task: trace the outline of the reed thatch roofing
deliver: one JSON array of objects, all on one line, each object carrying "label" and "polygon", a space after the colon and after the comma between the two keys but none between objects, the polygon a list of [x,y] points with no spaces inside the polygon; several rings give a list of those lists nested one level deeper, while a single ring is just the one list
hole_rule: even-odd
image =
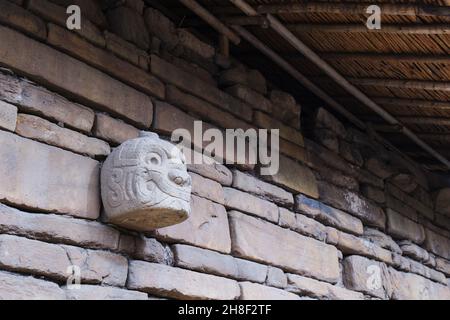
[{"label": "reed thatch roofing", "polygon": [[[369,31],[365,26],[368,15],[349,11],[344,13],[328,9],[321,12],[292,12],[292,4],[312,3],[311,1],[291,0],[247,0],[246,2],[255,8],[261,5],[282,5],[277,8],[267,6],[259,8],[260,12],[269,12],[274,14],[302,41],[368,96],[448,159],[450,159],[450,16],[444,12],[429,11],[430,8],[449,8],[450,0],[416,0],[353,1],[319,0],[314,2],[321,4],[363,4],[367,6],[374,4],[414,5],[425,10],[399,15],[392,13],[382,15],[382,29],[378,31]],[[245,28],[289,61],[296,68],[362,120],[378,125],[387,123],[349,94],[271,29],[261,27],[261,19],[247,19]],[[319,103],[315,97],[301,89],[299,85],[288,84],[289,76],[261,55],[252,47],[243,43],[239,47],[233,48],[233,54],[252,66],[264,71],[265,75],[276,84],[291,90],[304,105],[311,105]],[[404,136],[390,128],[380,127],[387,139],[406,153],[431,169],[449,170]],[[246,16],[227,0],[198,0],[203,5],[223,21],[230,20]],[[164,4],[177,19],[181,26],[195,19],[193,13],[175,0],[166,0]],[[195,29],[204,34],[208,34],[208,28],[199,24]]]}]

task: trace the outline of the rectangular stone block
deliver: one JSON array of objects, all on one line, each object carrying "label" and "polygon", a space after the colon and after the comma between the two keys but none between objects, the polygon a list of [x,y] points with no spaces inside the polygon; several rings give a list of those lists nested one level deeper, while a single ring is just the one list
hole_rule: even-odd
[{"label": "rectangular stone block", "polygon": [[133,44],[108,31],[105,31],[104,34],[106,42],[106,48],[113,53],[119,57],[145,70],[148,70],[148,65],[149,59],[148,55],[145,51],[138,48]]},{"label": "rectangular stone block", "polygon": [[405,217],[391,209],[387,209],[387,233],[395,238],[403,240],[410,240],[418,244],[422,244],[425,239],[425,233],[423,227],[417,223]]},{"label": "rectangular stone block", "polygon": [[280,215],[279,226],[286,227],[303,235],[314,238],[320,241],[325,241],[327,237],[327,231],[325,226],[315,220],[300,214],[296,214],[284,208],[279,207],[279,211]]},{"label": "rectangular stone block", "polygon": [[225,204],[224,191],[221,185],[217,182],[213,180],[205,178],[199,175],[194,173],[189,173],[192,180],[192,193],[196,195],[210,200],[223,205]]},{"label": "rectangular stone block", "polygon": [[280,156],[280,162],[279,171],[275,175],[269,176],[264,176],[265,179],[273,183],[287,188],[296,192],[305,194],[313,198],[318,198],[319,196],[317,181],[312,171],[307,167],[295,161],[283,156]]},{"label": "rectangular stone block", "polygon": [[285,92],[274,90],[270,92],[270,99],[273,105],[273,116],[285,123],[297,129],[300,129],[301,106],[297,104],[293,96]]},{"label": "rectangular stone block", "polygon": [[442,272],[448,276],[450,276],[450,261],[449,261],[445,259],[440,258],[436,258],[436,269]]},{"label": "rectangular stone block", "polygon": [[339,277],[338,255],[336,248],[310,238],[305,237],[296,233],[238,212],[229,212],[231,231],[233,239],[232,245],[233,253],[238,256],[252,260],[270,264],[290,272],[309,276],[329,282],[336,283]]},{"label": "rectangular stone block", "polygon": [[433,221],[434,213],[433,209],[424,204],[420,199],[417,199],[405,193],[401,190],[392,184],[387,182],[386,187],[386,192],[393,196],[402,202],[413,208],[418,212]]},{"label": "rectangular stone block", "polygon": [[304,146],[304,141],[302,133],[298,130],[293,128],[286,125],[266,114],[257,110],[254,114],[254,121],[258,127],[268,129],[279,129],[280,138],[281,137],[298,145]]},{"label": "rectangular stone block", "polygon": [[274,267],[269,266],[268,269],[267,275],[266,284],[267,285],[281,289],[285,289],[287,286],[287,277],[285,273],[281,269]]},{"label": "rectangular stone block", "polygon": [[88,108],[72,102],[55,93],[49,91],[41,87],[39,87],[25,80],[22,80],[14,76],[0,72],[0,98],[6,101],[14,104],[18,106],[20,111],[35,114],[59,122],[63,123],[69,127],[77,129],[86,132],[90,132],[94,122],[94,112]]},{"label": "rectangular stone block", "polygon": [[[158,79],[147,72],[117,57],[113,54],[103,49],[96,47],[77,35],[65,29],[53,24],[49,24],[48,42],[52,45],[83,61],[99,69],[147,94],[155,96],[162,99],[165,97],[165,88],[163,83]],[[151,103],[144,107],[151,108]]]},{"label": "rectangular stone block", "polygon": [[381,207],[380,207],[352,192],[344,189],[340,189],[327,183],[319,182],[320,200],[332,206],[348,212],[359,218],[364,222],[371,226],[374,226],[383,229],[385,228],[386,218],[385,214]]},{"label": "rectangular stone block", "polygon": [[376,202],[380,204],[384,204],[386,202],[385,193],[383,190],[373,187],[369,185],[362,185],[361,190],[362,194],[367,198]]},{"label": "rectangular stone block", "polygon": [[224,186],[230,186],[232,183],[232,179],[233,179],[231,171],[225,166],[221,164],[217,163],[212,163],[210,164],[188,164],[187,166],[189,171],[194,172],[207,178],[214,180],[218,182]]},{"label": "rectangular stone block", "polygon": [[234,300],[240,296],[239,286],[236,281],[211,275],[204,274],[177,268],[156,264],[138,261],[131,261],[128,281],[127,286],[130,289],[142,291],[159,296],[176,299],[193,300]]},{"label": "rectangular stone block", "polygon": [[137,138],[139,135],[139,130],[136,128],[120,120],[116,119],[104,114],[98,113],[97,112],[95,124],[93,132],[95,136],[111,142],[118,145],[128,140]]},{"label": "rectangular stone block", "polygon": [[148,296],[146,293],[135,291],[118,288],[83,284],[79,289],[70,289],[67,287],[62,287],[65,293],[68,300],[109,300],[147,300]]},{"label": "rectangular stone block", "polygon": [[255,91],[243,85],[238,84],[233,86],[226,89],[225,91],[237,98],[252,106],[255,109],[267,112],[267,113],[271,113],[272,109],[272,105],[270,101],[262,95]]},{"label": "rectangular stone block", "polygon": [[293,205],[294,201],[292,194],[274,185],[262,181],[257,178],[244,173],[237,170],[233,170],[233,187],[256,195],[263,198],[277,203],[283,205],[290,207]]},{"label": "rectangular stone block", "polygon": [[353,234],[359,235],[363,235],[363,227],[362,222],[358,219],[338,209],[333,208],[313,199],[308,198],[302,195],[298,195],[296,198],[296,204],[295,206],[296,210],[314,218],[322,222],[327,225],[334,227]]},{"label": "rectangular stone block", "polygon": [[15,106],[0,100],[0,129],[3,129],[14,132],[16,128],[17,116],[17,107]]},{"label": "rectangular stone block", "polygon": [[28,11],[21,7],[8,1],[0,1],[0,23],[13,27],[40,39],[46,39],[47,33],[45,22]]},{"label": "rectangular stone block", "polygon": [[42,280],[2,271],[0,274],[0,300],[65,300],[65,295],[63,290],[56,284],[48,281]]},{"label": "rectangular stone block", "polygon": [[319,299],[330,300],[363,300],[364,298],[363,294],[359,292],[352,291],[347,289],[335,286],[330,284],[301,276],[292,274],[288,274],[288,286],[286,290],[304,296],[308,296]]},{"label": "rectangular stone block", "polygon": [[24,137],[43,142],[44,143],[72,151],[81,154],[93,157],[109,155],[111,151],[110,146],[104,141],[86,136],[75,131],[63,128],[46,120],[36,116],[24,114],[18,114],[16,133]]},{"label": "rectangular stone block", "polygon": [[40,214],[28,213],[0,204],[0,233],[6,233],[28,237],[44,241],[63,243],[90,248],[117,250],[119,239],[119,231],[103,224],[97,222],[50,214]]},{"label": "rectangular stone block", "polygon": [[175,266],[200,272],[241,280],[245,280],[262,283],[266,280],[267,270],[266,266],[253,262],[235,258],[231,256],[222,254],[212,251],[185,245],[175,245],[172,247],[174,254]]},{"label": "rectangular stone block", "polygon": [[72,265],[65,250],[61,246],[9,235],[0,235],[0,265],[3,269],[49,277],[50,278],[63,281],[67,278],[67,268]]},{"label": "rectangular stone block", "polygon": [[296,295],[292,293],[279,289],[249,282],[240,282],[239,285],[241,289],[241,294],[240,299],[243,300],[299,300],[300,298]]},{"label": "rectangular stone block", "polygon": [[[59,25],[63,27],[66,27],[67,16],[65,7],[46,0],[29,0],[27,9],[43,18],[45,20]],[[72,31],[85,38],[94,44],[100,47],[105,47],[105,41],[99,28],[83,15],[81,17],[81,21],[82,29],[75,29]]]},{"label": "rectangular stone block", "polygon": [[247,193],[231,188],[224,188],[225,206],[228,208],[237,210],[251,214],[265,219],[273,222],[277,223],[279,219],[278,207],[274,204],[265,200],[256,197]]},{"label": "rectangular stone block", "polygon": [[236,116],[250,122],[252,119],[252,108],[241,102],[235,98],[203,81],[203,80],[194,77],[190,74],[168,63],[155,55],[151,55],[151,72],[155,75],[163,80],[212,103],[218,107],[230,112]]},{"label": "rectangular stone block", "polygon": [[10,133],[0,132],[0,179],[9,183],[0,185],[0,199],[24,207],[50,212],[56,212],[91,219],[98,219],[100,208],[99,163],[89,158],[80,156],[57,148],[19,137]]},{"label": "rectangular stone block", "polygon": [[225,253],[230,253],[231,249],[231,242],[227,214],[224,207],[209,200],[192,195],[191,200],[191,215],[189,219],[182,223],[174,226],[159,229],[154,232],[156,237],[164,241],[179,242],[190,244],[204,248],[214,250]]},{"label": "rectangular stone block", "polygon": [[425,240],[424,244],[425,248],[433,253],[446,259],[450,260],[450,239],[439,234],[427,228],[425,230]]},{"label": "rectangular stone block", "polygon": [[[112,112],[138,124],[143,127],[149,127],[152,119],[152,103],[149,97],[130,87],[83,63],[53,49],[43,44],[33,40],[15,31],[2,27],[0,27],[0,42],[6,44],[0,47],[0,64],[15,70],[22,74],[44,82],[50,86],[71,94],[81,102],[85,102]],[[23,53],[18,56],[17,52]]]},{"label": "rectangular stone block", "polygon": [[179,28],[177,31],[180,44],[186,47],[195,52],[200,56],[206,59],[212,59],[215,54],[215,48],[209,44],[204,42],[199,39],[187,29]]}]

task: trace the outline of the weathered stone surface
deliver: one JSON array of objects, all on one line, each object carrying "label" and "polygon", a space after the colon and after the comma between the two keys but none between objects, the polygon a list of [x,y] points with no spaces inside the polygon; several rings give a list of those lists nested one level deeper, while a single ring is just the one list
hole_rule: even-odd
[{"label": "weathered stone surface", "polygon": [[274,204],[265,200],[256,197],[247,193],[231,188],[224,188],[225,206],[228,208],[237,210],[249,213],[273,222],[277,223],[279,218],[278,207]]},{"label": "weathered stone surface", "polygon": [[239,256],[253,260],[265,262],[291,272],[314,277],[323,280],[336,283],[339,276],[339,272],[337,252],[335,248],[313,239],[302,236],[296,233],[246,215],[238,212],[233,211],[229,213],[231,230],[234,240],[232,244],[233,253]]},{"label": "weathered stone surface", "polygon": [[292,293],[279,289],[262,285],[249,282],[240,282],[239,285],[241,289],[241,293],[240,300],[299,300],[300,298],[296,295]]},{"label": "weathered stone surface", "polygon": [[270,92],[270,99],[273,105],[273,116],[279,120],[297,129],[300,129],[301,106],[297,104],[293,96],[285,92],[274,90]]},{"label": "weathered stone surface", "polygon": [[399,246],[391,237],[376,229],[369,228],[365,227],[364,230],[363,238],[364,238],[382,247],[399,254],[402,254],[402,250]]},{"label": "weathered stone surface", "polygon": [[119,232],[113,228],[97,222],[71,218],[70,217],[46,214],[38,214],[26,213],[4,205],[0,205],[0,232],[23,236],[45,241],[62,243],[76,245],[91,248],[96,248],[116,250],[119,242]]},{"label": "weathered stone surface", "polygon": [[259,111],[254,112],[254,122],[258,127],[266,129],[279,129],[279,135],[283,138],[296,144],[304,147],[304,139],[302,133],[298,130],[288,126],[275,119],[269,115]]},{"label": "weathered stone surface", "polygon": [[287,287],[287,277],[286,275],[281,269],[274,267],[269,266],[268,268],[267,275],[266,284],[270,286],[278,288],[283,289]]},{"label": "weathered stone surface", "polygon": [[169,49],[172,49],[178,44],[179,40],[176,28],[173,22],[163,15],[157,10],[152,8],[146,8],[144,15],[144,17],[148,30],[150,34],[157,37],[161,40],[165,42]]},{"label": "weathered stone surface", "polygon": [[43,142],[47,144],[70,150],[74,152],[94,157],[99,156],[107,156],[111,151],[110,146],[104,141],[94,138],[88,137],[75,131],[63,128],[46,120],[36,116],[24,114],[19,114],[17,118],[17,124],[16,133],[24,137]]},{"label": "weathered stone surface", "polygon": [[385,214],[381,208],[362,198],[355,193],[345,190],[340,189],[324,182],[319,182],[320,198],[326,203],[332,206],[351,213],[370,225],[384,229],[386,220]]},{"label": "weathered stone surface", "polygon": [[[28,10],[40,16],[47,21],[57,24],[63,27],[66,27],[67,16],[66,11],[66,7],[58,5],[46,0],[28,0]],[[76,33],[85,38],[94,44],[104,48],[105,45],[105,41],[99,28],[88,19],[86,17],[82,11],[81,22],[82,28],[72,30]]]},{"label": "weathered stone surface", "polygon": [[425,242],[424,244],[426,249],[432,252],[437,255],[449,260],[450,260],[450,239],[439,234],[427,228],[425,228]]},{"label": "weathered stone surface", "polygon": [[142,237],[135,239],[135,248],[133,254],[138,259],[156,263],[166,264],[168,265],[172,264],[173,260],[173,256],[171,250],[166,246],[161,243],[155,239],[149,238]]},{"label": "weathered stone surface", "polygon": [[122,38],[135,44],[144,50],[148,50],[150,46],[150,39],[143,16],[128,7],[121,6],[107,11],[107,17],[110,29],[110,30],[118,35]]},{"label": "weathered stone surface", "polygon": [[315,128],[314,131],[314,136],[316,141],[325,147],[332,151],[336,153],[339,153],[340,146],[338,137],[337,136],[333,131],[327,129],[319,128]]},{"label": "weathered stone surface", "polygon": [[341,138],[345,138],[347,133],[345,128],[341,122],[335,117],[333,115],[323,108],[319,108],[315,116],[315,123],[316,127],[328,129],[332,131],[338,136]]},{"label": "weathered stone surface", "polygon": [[17,116],[17,107],[8,103],[4,102],[0,100],[0,129],[3,129],[14,132],[16,128]]},{"label": "weathered stone surface", "polygon": [[72,264],[68,258],[66,252],[61,246],[9,235],[3,235],[0,235],[0,265],[3,269],[34,274],[47,277],[58,280],[65,280],[68,275],[66,272],[68,267]]},{"label": "weathered stone surface", "polygon": [[233,86],[226,89],[225,91],[239,99],[249,104],[256,109],[264,111],[270,113],[272,110],[272,105],[270,101],[262,95],[245,86],[237,84]]},{"label": "weathered stone surface", "polygon": [[117,145],[122,143],[128,140],[137,138],[139,135],[139,130],[132,126],[127,124],[120,120],[115,119],[104,114],[96,113],[96,119],[94,129],[94,135],[98,137],[111,142]]},{"label": "weathered stone surface", "polygon": [[[305,148],[282,138],[280,138],[279,143],[279,149],[281,153],[290,157],[296,160],[298,160],[304,163],[307,163],[307,154]],[[272,149],[276,152],[275,148]]]},{"label": "weathered stone surface", "polygon": [[436,258],[436,269],[442,272],[448,276],[450,276],[450,261],[449,261],[445,259],[440,258]]},{"label": "weathered stone surface", "polygon": [[288,228],[299,233],[316,239],[322,241],[326,241],[327,234],[326,227],[320,223],[313,219],[307,217],[300,214],[296,214],[284,208],[279,208],[280,217],[279,221],[279,225],[283,227]]},{"label": "weathered stone surface", "polygon": [[130,261],[130,269],[127,287],[131,289],[142,291],[160,296],[177,299],[182,299],[233,300],[239,297],[239,287],[236,281],[211,275],[203,274],[178,268],[174,268],[162,265],[138,261]]},{"label": "weathered stone surface", "polygon": [[330,183],[341,188],[344,188],[356,192],[360,192],[360,183],[355,178],[329,167],[316,162],[315,164],[316,174],[318,180],[322,180]]},{"label": "weathered stone surface", "polygon": [[410,266],[410,272],[420,275],[424,277],[440,283],[446,285],[446,278],[444,274],[421,264],[422,263],[406,258],[409,260]]},{"label": "weathered stone surface", "polygon": [[157,228],[162,228],[181,223],[190,216],[190,200],[192,181],[187,172],[184,155],[176,146],[159,138],[158,134],[142,132],[140,137],[126,142],[117,147],[103,164],[101,172],[101,191],[104,209],[104,217],[106,221],[127,228],[139,231],[150,231]]},{"label": "weathered stone surface", "polygon": [[372,242],[363,238],[356,237],[352,235],[343,232],[337,231],[337,239],[333,239],[338,249],[347,255],[353,255],[353,254],[365,256],[371,258],[384,262],[390,265],[393,264],[393,256],[391,252]]},{"label": "weathered stone surface", "polygon": [[295,208],[296,210],[316,219],[322,222],[327,225],[332,226],[337,228],[360,236],[363,232],[363,226],[360,220],[342,211],[328,206],[318,201],[314,200],[302,195],[298,195],[296,198],[296,203]]},{"label": "weathered stone surface", "polygon": [[155,55],[151,55],[151,72],[165,81],[206,100],[211,103],[224,110],[228,111],[238,117],[248,121],[252,121],[252,112],[251,107],[244,103],[200,79],[194,77],[189,73],[168,63]]},{"label": "weathered stone surface", "polygon": [[259,196],[263,198],[277,203],[283,205],[291,207],[294,203],[293,195],[283,189],[268,183],[262,181],[254,177],[236,170],[233,170],[233,187]]},{"label": "weathered stone surface", "polygon": [[390,194],[386,192],[386,204],[387,208],[391,209],[414,221],[419,221],[419,216],[417,211],[413,208],[402,202]]},{"label": "weathered stone surface", "polygon": [[363,167],[364,161],[363,157],[358,149],[352,144],[346,141],[342,140],[341,139],[339,146],[339,152],[342,157],[351,163],[359,167]]},{"label": "weathered stone surface", "polygon": [[400,246],[403,252],[403,255],[411,258],[420,262],[425,262],[429,260],[430,256],[428,252],[424,249],[413,243],[409,241],[402,241],[401,243],[400,241]]},{"label": "weathered stone surface", "polygon": [[450,188],[446,188],[438,191],[434,194],[435,208],[436,211],[444,215],[449,216],[450,216]]},{"label": "weathered stone surface", "polygon": [[345,258],[343,263],[344,273],[343,281],[346,287],[353,290],[362,292],[369,295],[383,299],[388,298],[389,282],[389,273],[386,265],[382,263],[358,256],[350,256]]},{"label": "weathered stone surface", "polygon": [[395,169],[391,166],[391,164],[384,160],[379,158],[373,157],[368,159],[367,159],[365,163],[365,166],[368,170],[382,179],[386,179],[390,177],[395,173]]},{"label": "weathered stone surface", "polygon": [[403,191],[407,193],[411,193],[412,192],[417,188],[418,184],[415,178],[412,174],[406,173],[401,173],[395,175],[389,179],[389,181]]},{"label": "weathered stone surface", "polygon": [[62,246],[66,252],[72,265],[78,266],[80,269],[81,281],[84,283],[96,283],[104,285],[119,286],[124,286],[127,278],[128,270],[128,262],[126,258],[120,255],[106,251],[90,250],[86,250],[81,248],[68,246]]},{"label": "weathered stone surface", "polygon": [[147,300],[148,297],[147,294],[141,292],[112,287],[99,286],[91,285],[81,285],[81,288],[71,289],[67,287],[63,287],[65,293],[68,300]]},{"label": "weathered stone surface", "polygon": [[252,127],[251,125],[239,119],[228,112],[225,111],[206,101],[189,94],[185,93],[174,86],[168,84],[166,92],[167,101],[179,107],[187,112],[198,114],[204,120],[210,121],[215,124],[223,128],[238,128],[246,130]]},{"label": "weathered stone surface", "polygon": [[156,230],[155,235],[163,240],[180,242],[190,244],[204,248],[214,250],[225,253],[229,253],[231,249],[231,242],[226,211],[224,207],[206,199],[195,196],[191,196],[191,217],[184,222],[178,225]]},{"label": "weathered stone surface", "polygon": [[183,46],[188,48],[203,58],[208,59],[212,59],[215,54],[215,48],[212,46],[200,40],[187,29],[179,28],[177,31],[179,42],[179,44]]},{"label": "weathered stone surface", "polygon": [[425,239],[425,235],[424,230],[422,226],[409,219],[390,209],[387,209],[387,233],[395,238],[402,239],[407,239],[419,244],[423,243]]},{"label": "weathered stone surface", "polygon": [[36,86],[31,83],[6,74],[0,72],[0,98],[6,101],[19,106],[20,111],[41,115],[52,120],[64,123],[70,127],[78,129],[86,132],[90,132],[94,122],[94,112],[80,105],[71,102],[64,98],[41,87]]},{"label": "weathered stone surface", "polygon": [[450,287],[442,285],[429,280],[417,275],[409,273],[400,272],[390,269],[390,284],[393,288],[391,298],[395,300],[450,300]]},{"label": "weathered stone surface", "polygon": [[316,179],[312,171],[307,167],[284,156],[280,156],[280,165],[278,173],[272,176],[265,176],[264,178],[278,185],[280,185],[297,192],[302,193],[313,198],[318,198],[319,196],[318,188]]},{"label": "weathered stone surface", "polygon": [[8,181],[8,184],[0,184],[0,199],[32,209],[69,214],[90,219],[96,219],[99,215],[100,202],[99,193],[99,165],[97,161],[27,139],[22,138],[10,133],[0,132],[0,164],[0,176],[2,181]]},{"label": "weathered stone surface", "polygon": [[[120,115],[144,127],[148,127],[151,122],[151,98],[113,79],[101,72],[58,51],[9,29],[0,27],[0,41],[8,45],[0,47],[0,54],[2,58],[1,64],[11,68],[33,79],[41,80],[53,87],[69,92],[80,100],[85,101]],[[24,54],[17,55],[17,51]],[[92,85],[86,86],[86,82]]]},{"label": "weathered stone surface", "polygon": [[309,296],[320,299],[333,300],[363,300],[364,298],[363,294],[358,292],[352,291],[323,282],[308,278],[292,274],[288,274],[288,286],[287,290],[295,293],[301,295]]},{"label": "weathered stone surface", "polygon": [[267,93],[266,80],[259,71],[255,70],[249,70],[242,66],[239,66],[234,68],[226,70],[220,75],[219,83],[224,86],[229,86],[237,84],[245,85],[264,95]]},{"label": "weathered stone surface", "polygon": [[27,277],[7,272],[0,272],[0,300],[64,300],[65,296],[64,291],[60,289],[58,285],[54,283],[42,280],[36,279],[32,277]]},{"label": "weathered stone surface", "polygon": [[218,163],[213,163],[211,164],[188,164],[188,170],[196,173],[205,177],[216,181],[225,186],[231,186],[233,177],[231,171],[225,166]]},{"label": "weathered stone surface", "polygon": [[212,274],[240,280],[247,280],[262,283],[266,280],[267,268],[266,266],[253,262],[235,258],[231,256],[222,254],[216,252],[190,246],[182,245],[174,245],[173,248],[175,262],[175,266],[200,272]]},{"label": "weathered stone surface", "polygon": [[192,180],[192,193],[199,196],[213,201],[223,205],[225,204],[224,191],[221,185],[217,182],[213,180],[205,178],[197,174],[193,173],[189,173]]},{"label": "weathered stone surface", "polygon": [[[113,54],[105,50],[94,46],[75,34],[61,27],[49,23],[48,42],[58,48],[79,59],[83,60],[87,63],[136,88],[148,94],[161,98],[165,98],[165,88],[162,82],[147,72],[117,57]],[[151,102],[147,101],[143,107],[148,108],[149,112],[152,113],[152,106]],[[146,114],[147,124],[151,124],[151,115]]]},{"label": "weathered stone surface", "polygon": [[[392,196],[399,200],[403,203],[414,209],[421,214],[433,221],[434,215],[433,209],[425,204],[419,199],[407,194],[392,184],[387,182],[386,187],[386,191],[389,195],[388,197]],[[392,199],[390,199],[389,204],[392,204]]]},{"label": "weathered stone surface", "polygon": [[25,32],[40,39],[45,39],[47,34],[45,22],[40,19],[32,14],[28,11],[23,8],[8,1],[2,1],[0,4],[0,23],[7,25]]},{"label": "weathered stone surface", "polygon": [[363,195],[367,198],[376,202],[380,204],[382,204],[386,202],[385,194],[383,190],[373,187],[369,185],[362,185],[361,187],[361,191]]},{"label": "weathered stone surface", "polygon": [[113,53],[119,57],[147,71],[149,67],[149,57],[146,51],[138,48],[138,47],[122,38],[106,30],[104,33],[106,44],[106,48]]}]

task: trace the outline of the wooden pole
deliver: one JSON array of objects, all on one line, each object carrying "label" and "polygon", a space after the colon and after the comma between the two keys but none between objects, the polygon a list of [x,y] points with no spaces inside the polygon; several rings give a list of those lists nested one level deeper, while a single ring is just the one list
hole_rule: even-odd
[{"label": "wooden pole", "polygon": [[[291,3],[272,5],[262,5],[258,6],[256,11],[260,14],[313,13],[342,14],[347,15],[367,15],[366,10],[372,3],[335,3],[313,2],[308,2],[306,3]],[[409,4],[376,4],[381,8],[381,12],[383,15],[404,16],[435,16],[450,17],[450,7],[446,6],[419,5]]]},{"label": "wooden pole", "polygon": [[219,34],[219,51],[224,57],[229,58],[230,56],[230,46],[229,39],[225,36],[221,34],[220,36]]},{"label": "wooden pole", "polygon": [[285,27],[294,32],[324,32],[347,33],[380,33],[403,34],[422,34],[426,35],[445,34],[450,34],[450,24],[444,24],[423,25],[415,24],[382,24],[380,29],[370,29],[364,24],[290,24]]},{"label": "wooden pole", "polygon": [[195,13],[213,28],[220,33],[224,35],[237,46],[240,42],[240,39],[235,33],[203,7],[199,5],[196,1],[192,0],[178,0],[183,4]]}]

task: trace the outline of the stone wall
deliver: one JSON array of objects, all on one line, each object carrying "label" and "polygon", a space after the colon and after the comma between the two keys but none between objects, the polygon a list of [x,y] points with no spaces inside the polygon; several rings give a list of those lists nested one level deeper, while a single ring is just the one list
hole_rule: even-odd
[{"label": "stone wall", "polygon": [[[301,107],[292,96],[267,84],[261,73],[217,54],[215,48],[199,39],[187,30],[178,28],[168,19],[139,0],[118,1],[115,6],[102,8],[99,1],[83,0],[0,0],[0,215],[0,298],[13,299],[298,299],[450,299],[450,216],[448,203],[437,210],[425,172],[369,135],[344,125],[323,108],[318,108],[313,118],[308,120],[308,139],[304,138],[300,126]],[[167,137],[176,128],[192,129],[196,118],[215,128],[280,128],[281,169],[274,177],[259,176],[259,166],[190,165],[189,169],[193,183],[192,217],[184,223],[142,235],[102,223],[99,178],[99,169],[111,149],[128,139],[136,137],[140,129],[153,131]],[[65,2],[80,4],[83,14],[82,30],[68,31],[65,27]],[[71,264],[81,267],[81,289],[67,289],[68,268]]]}]

